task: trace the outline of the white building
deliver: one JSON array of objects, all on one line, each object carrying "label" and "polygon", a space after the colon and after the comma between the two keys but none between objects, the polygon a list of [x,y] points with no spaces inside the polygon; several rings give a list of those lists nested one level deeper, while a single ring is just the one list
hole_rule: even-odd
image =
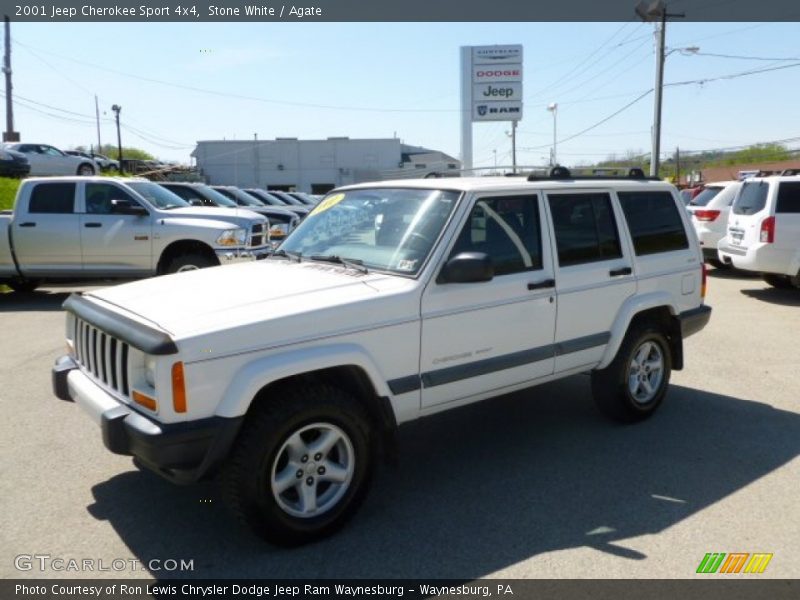
[{"label": "white building", "polygon": [[460,169],[460,161],[442,152],[404,144],[397,138],[379,139],[350,139],[346,137],[332,137],[325,140],[299,140],[295,138],[279,138],[271,140],[198,141],[192,156],[205,179],[209,184],[308,192],[317,194],[345,184],[400,178],[420,177],[432,172],[442,173],[448,171],[455,173]]}]

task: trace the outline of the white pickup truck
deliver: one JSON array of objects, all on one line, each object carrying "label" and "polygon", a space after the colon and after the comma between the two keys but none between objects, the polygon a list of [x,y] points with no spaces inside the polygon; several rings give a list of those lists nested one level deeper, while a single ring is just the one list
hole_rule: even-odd
[{"label": "white pickup truck", "polygon": [[[640,170],[623,179],[578,179],[560,167],[549,177],[403,180],[345,187],[329,193],[266,261],[130,283],[71,297],[65,302],[68,354],[58,360],[52,372],[55,396],[78,403],[98,424],[105,446],[177,482],[189,482],[221,472],[225,493],[238,516],[269,541],[295,545],[327,535],[345,522],[364,497],[378,448],[390,449],[397,424],[581,372],[591,373],[593,395],[602,413],[630,423],[652,416],[666,395],[671,371],[684,367],[683,339],[705,327],[712,309],[704,305],[705,269],[695,233],[673,185],[645,178]],[[210,289],[235,293],[203,293]]]},{"label": "white pickup truck", "polygon": [[0,281],[17,291],[31,291],[44,281],[142,277],[188,270],[243,260],[252,260],[266,256],[269,250],[269,223],[263,216],[243,209],[234,212],[226,209],[193,207],[176,195],[147,180],[103,177],[51,177],[25,179],[20,186],[13,211],[0,212]]}]

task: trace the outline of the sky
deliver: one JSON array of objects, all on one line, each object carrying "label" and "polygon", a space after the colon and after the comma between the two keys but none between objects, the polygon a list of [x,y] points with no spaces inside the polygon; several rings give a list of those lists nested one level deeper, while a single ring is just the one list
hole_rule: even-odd
[{"label": "sky", "polygon": [[[111,105],[121,105],[122,145],[142,148],[162,159],[187,163],[197,140],[295,137],[302,139],[398,137],[405,143],[437,149],[457,157],[460,153],[459,46],[520,43],[524,46],[523,115],[517,130],[518,165],[542,165],[548,162],[555,120],[546,105],[557,102],[558,162],[573,165],[650,151],[654,94],[641,96],[654,87],[655,61],[653,26],[633,19],[623,23],[12,23],[15,128],[25,141],[51,144],[63,149],[96,143],[95,94],[99,99],[102,143],[117,141]],[[664,83],[704,82],[665,86],[663,103],[662,154],[742,146],[795,138],[786,145],[800,149],[800,67],[780,68],[800,64],[800,23],[668,23]],[[475,166],[510,165],[509,122],[473,124],[473,150]],[[738,74],[762,69],[776,70],[742,76]],[[699,47],[695,54],[681,49]]]}]

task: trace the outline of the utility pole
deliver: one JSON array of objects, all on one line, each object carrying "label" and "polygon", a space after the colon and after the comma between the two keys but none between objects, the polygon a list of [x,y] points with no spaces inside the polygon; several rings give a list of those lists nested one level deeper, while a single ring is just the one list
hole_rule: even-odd
[{"label": "utility pole", "polygon": [[118,145],[118,151],[119,171],[121,175],[124,171],[123,164],[122,149],[120,127],[120,112],[122,107],[116,104],[112,105],[112,109],[115,113],[116,127],[117,131]]},{"label": "utility pole", "polygon": [[656,34],[656,72],[654,110],[654,121],[652,133],[652,152],[650,168],[650,177],[658,177],[659,171],[661,126],[662,106],[663,76],[663,71],[665,56],[666,8],[666,6],[661,12],[661,21]]},{"label": "utility pole", "polygon": [[647,0],[641,0],[635,8],[636,14],[645,22],[656,22],[656,71],[654,93],[654,115],[652,131],[652,147],[650,167],[650,177],[658,177],[659,170],[661,127],[663,83],[663,72],[665,57],[665,45],[666,23],[668,17],[685,17],[684,13],[668,13],[666,3],[662,0],[651,1]]},{"label": "utility pole", "polygon": [[3,134],[3,142],[18,142],[20,138],[19,132],[14,131],[12,91],[11,49],[10,28],[10,22],[9,18],[6,14],[4,17],[5,39],[5,50],[3,68],[5,79],[6,109],[6,130]]},{"label": "utility pole", "polygon": [[517,122],[515,119],[512,123],[511,135],[512,149],[512,173],[516,175],[517,169],[516,143],[516,134]]},{"label": "utility pole", "polygon": [[94,99],[95,97],[96,118],[97,140],[97,153],[101,153],[101,148],[100,123],[99,109],[98,98],[95,93]]},{"label": "utility pole", "polygon": [[676,147],[676,171],[675,184],[678,185],[680,184],[680,152],[679,147]]}]

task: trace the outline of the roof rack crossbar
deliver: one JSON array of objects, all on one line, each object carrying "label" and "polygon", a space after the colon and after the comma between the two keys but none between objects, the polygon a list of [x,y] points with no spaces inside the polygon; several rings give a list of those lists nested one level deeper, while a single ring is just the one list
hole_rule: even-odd
[{"label": "roof rack crossbar", "polygon": [[624,179],[660,181],[659,177],[646,176],[643,170],[637,167],[627,168],[623,175],[607,174],[599,174],[596,172],[614,172],[623,170],[623,168],[590,168],[594,172],[589,175],[573,175],[569,169],[559,165],[552,167],[544,173],[538,172],[533,172],[528,175],[527,180],[532,181],[557,180],[617,180]]}]

